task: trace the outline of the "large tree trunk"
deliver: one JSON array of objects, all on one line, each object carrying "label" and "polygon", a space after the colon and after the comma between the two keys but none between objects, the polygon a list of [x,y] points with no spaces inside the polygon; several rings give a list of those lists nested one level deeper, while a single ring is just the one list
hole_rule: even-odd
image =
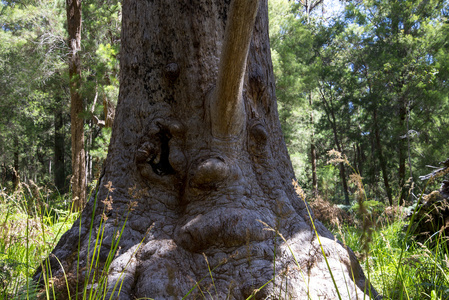
[{"label": "large tree trunk", "polygon": [[71,135],[72,157],[72,192],[75,210],[81,210],[86,202],[86,174],[85,161],[84,138],[84,121],[80,114],[84,111],[83,100],[80,94],[81,71],[79,50],[81,50],[81,0],[66,0],[66,6],[68,26],[70,54],[69,55],[69,72],[70,84],[71,106]]},{"label": "large tree trunk", "polygon": [[[132,208],[108,273],[109,288],[122,279],[120,299],[152,298],[157,299],[181,299],[198,283],[188,298],[203,298],[200,293],[210,293],[214,299],[245,299],[265,285],[256,295],[256,299],[274,298],[303,299],[337,299],[337,294],[310,220],[305,202],[296,195],[292,184],[293,172],[278,120],[268,34],[267,1],[262,0],[254,25],[250,24],[258,1],[243,0],[227,1],[146,1],[124,0],[123,5],[123,18],[120,92],[106,166],[98,190],[96,206],[93,198],[89,201],[79,221],[61,239],[53,253],[61,262],[70,279],[77,276],[77,245],[80,238],[79,256],[81,269],[93,255],[93,243],[101,220],[106,218],[103,245],[98,257],[100,267],[104,264],[118,226],[123,223],[127,212]],[[322,224],[314,220],[340,295],[345,299],[363,298],[363,290],[372,290],[351,250],[342,246]],[[51,256],[52,275],[62,279],[63,273],[57,260]],[[112,209],[102,216],[104,198],[113,197]],[[70,284],[83,282],[88,271],[84,269]],[[271,231],[266,226],[277,229],[285,241]],[[88,233],[92,216],[94,226],[92,236]],[[104,186],[111,181],[115,191]],[[38,270],[35,279],[42,275],[42,270]],[[213,270],[210,277],[207,262]],[[297,265],[289,248],[295,254]]]}]

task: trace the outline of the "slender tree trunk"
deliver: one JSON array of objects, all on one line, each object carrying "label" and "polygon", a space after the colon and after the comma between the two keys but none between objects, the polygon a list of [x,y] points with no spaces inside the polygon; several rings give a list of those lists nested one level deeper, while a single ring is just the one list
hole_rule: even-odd
[{"label": "slender tree trunk", "polygon": [[356,144],[353,144],[353,148],[354,158],[353,164],[355,171],[356,172],[361,175],[360,170],[360,158],[359,147],[358,143],[354,143]]},{"label": "slender tree trunk", "polygon": [[90,109],[90,113],[92,117],[88,120],[88,124],[89,128],[87,135],[86,148],[86,173],[87,183],[91,183],[94,178],[93,167],[93,158],[91,154],[95,138],[94,132],[95,128],[94,114],[97,101],[98,101],[98,85],[96,84],[95,94],[92,105]]},{"label": "slender tree trunk", "polygon": [[377,164],[378,156],[376,150],[376,144],[375,131],[374,128],[372,134],[369,135],[370,151],[370,159],[371,165],[370,163],[368,172],[370,176],[370,180],[372,188],[372,192],[374,193],[378,193],[378,162]]},{"label": "slender tree trunk", "polygon": [[317,177],[316,158],[316,149],[315,144],[314,137],[312,134],[311,141],[310,151],[311,157],[312,177],[312,189],[314,196],[317,196],[318,194],[318,182]]},{"label": "slender tree trunk", "polygon": [[357,170],[362,177],[363,177],[363,162],[367,159],[365,159],[363,151],[360,144],[356,142],[357,163]]},{"label": "slender tree trunk", "polygon": [[[103,100],[103,106],[104,120],[105,124],[104,127],[107,128],[112,128],[113,122],[115,115],[115,107],[114,105],[106,95],[104,95]],[[109,86],[110,82],[109,77],[107,80],[107,83]]]},{"label": "slender tree trunk", "polygon": [[[406,171],[407,149],[407,140],[401,136],[396,137],[398,140],[397,145],[398,149],[398,153],[399,165],[398,174],[400,193],[400,201],[401,203],[406,199],[407,195],[407,188],[405,187],[406,179]],[[405,132],[407,127],[406,124],[407,114],[407,110],[406,101],[402,95],[399,101],[399,126],[401,135]],[[408,132],[406,136],[407,138]]]},{"label": "slender tree trunk", "polygon": [[410,127],[409,129],[410,123],[409,125],[410,119],[410,106],[411,105],[407,104],[407,108],[406,113],[407,114],[406,121],[406,129],[407,147],[408,161],[410,176],[412,183],[413,181],[413,174],[411,158],[411,154],[410,135]]},{"label": "slender tree trunk", "polygon": [[[348,205],[350,205],[349,195],[348,191],[348,187],[347,183],[346,174],[344,163],[339,163],[340,169],[340,176],[342,183],[345,200],[345,204]],[[341,147],[337,147],[337,149],[341,149]],[[337,151],[341,152],[340,150]]]},{"label": "slender tree trunk", "polygon": [[[341,144],[339,139],[337,127],[335,114],[333,109],[332,100],[328,101],[323,93],[321,91],[321,99],[323,100],[327,118],[332,128],[334,138],[335,146],[337,147],[337,151],[343,154]],[[343,191],[345,199],[345,204],[350,205],[349,195],[346,176],[345,166],[342,161],[339,165],[340,173],[340,177],[342,184]]]},{"label": "slender tree trunk", "polygon": [[386,164],[383,154],[382,146],[380,138],[380,134],[379,130],[377,114],[377,107],[375,107],[373,111],[373,115],[374,127],[375,134],[376,146],[378,153],[379,162],[381,167],[383,180],[388,200],[390,205],[393,205],[393,202],[391,193],[391,189],[389,183],[388,175],[387,171]]},{"label": "slender tree trunk", "polygon": [[85,167],[86,175],[86,184],[90,183],[93,179],[92,162],[92,158],[91,153],[93,145],[93,127],[94,125],[92,120],[90,120],[86,123],[88,123],[88,129],[86,141],[85,146],[85,157],[86,169]]},{"label": "slender tree trunk", "polygon": [[13,187],[15,191],[17,189],[20,182],[19,163],[19,139],[18,135],[15,135],[14,138],[14,145],[13,164]]},{"label": "slender tree trunk", "polygon": [[312,129],[311,136],[310,153],[311,157],[312,177],[312,187],[313,195],[316,196],[318,195],[318,182],[317,178],[316,157],[316,152],[315,143],[314,128],[313,103],[312,94],[313,93],[309,92],[309,105],[311,110],[310,113],[310,117],[311,131]]},{"label": "slender tree trunk", "polygon": [[63,128],[64,124],[63,113],[61,105],[61,100],[58,98],[57,103],[58,106],[55,111],[55,124],[54,147],[54,182],[56,187],[61,194],[66,191],[65,180],[65,170],[64,141],[64,137]]},{"label": "slender tree trunk", "polygon": [[115,115],[115,108],[112,102],[108,100],[106,96],[105,96],[103,100],[104,113],[105,123],[105,128],[112,128],[113,122]]},{"label": "slender tree trunk", "polygon": [[82,22],[81,13],[81,0],[66,0],[66,5],[69,39],[69,46],[70,50],[69,57],[69,72],[70,84],[71,106],[71,135],[72,157],[72,191],[75,210],[82,210],[86,201],[86,174],[84,142],[84,121],[81,115],[84,110],[83,100],[80,94],[81,76],[81,67],[79,51],[81,50],[81,26]]},{"label": "slender tree trunk", "polygon": [[[280,294],[289,299],[334,299],[338,297],[327,267],[328,262],[340,294],[345,299],[360,298],[364,290],[371,289],[352,251],[335,242],[334,236],[318,221],[314,220],[327,261],[323,255],[309,217],[307,203],[296,195],[292,183],[294,174],[282,134],[278,117],[268,35],[268,13],[266,0],[261,0],[257,16],[258,0],[214,1],[148,1],[124,0],[123,6],[120,92],[108,155],[96,196],[90,199],[78,222],[62,237],[49,259],[53,276],[63,281],[64,273],[56,257],[63,265],[71,286],[87,281],[94,290],[98,284],[87,270],[76,277],[77,270],[86,270],[92,256],[101,270],[111,252],[112,266],[104,273],[108,280],[107,298],[118,296],[113,287],[120,286],[120,299],[152,298],[157,299],[200,299],[208,292],[214,299],[246,299],[255,295],[257,299],[276,299]],[[99,232],[104,236],[98,256],[93,250],[94,238]],[[116,242],[117,230],[126,221],[120,241]],[[44,272],[38,269],[35,279]],[[289,249],[296,255],[297,265]],[[81,261],[78,269],[77,256]]]}]

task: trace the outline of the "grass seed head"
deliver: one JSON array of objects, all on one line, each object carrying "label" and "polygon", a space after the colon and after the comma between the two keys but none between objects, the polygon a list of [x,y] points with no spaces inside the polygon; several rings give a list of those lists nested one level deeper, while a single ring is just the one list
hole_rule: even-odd
[{"label": "grass seed head", "polygon": [[111,181],[107,181],[109,182],[105,185],[104,186],[108,191],[108,192],[112,193],[115,189],[116,188],[112,188],[112,183]]}]

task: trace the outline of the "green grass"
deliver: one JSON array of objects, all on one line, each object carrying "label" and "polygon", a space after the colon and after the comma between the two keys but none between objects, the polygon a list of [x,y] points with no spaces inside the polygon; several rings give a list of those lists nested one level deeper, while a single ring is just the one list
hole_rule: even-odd
[{"label": "green grass", "polygon": [[[404,229],[406,224],[399,215],[391,221],[378,224],[370,233],[368,248],[363,240],[367,238],[361,220],[349,226],[335,227],[335,235],[358,254],[361,264],[376,290],[387,299],[449,299],[449,252],[446,245],[446,238],[437,234],[421,244],[408,235]],[[50,253],[63,233],[74,223],[78,215],[70,212],[67,199],[58,195],[54,196],[44,195],[36,186],[34,192],[26,189],[10,194],[0,193],[0,299],[34,299],[38,292],[45,298],[51,298],[53,291],[47,285],[46,290],[37,291],[31,279],[34,271]],[[86,279],[85,286],[91,285],[94,280],[104,287],[107,283],[107,271]],[[102,291],[85,290],[79,291],[84,299],[101,298]],[[100,223],[95,245],[91,245],[94,254],[98,255],[101,246],[102,232]],[[213,280],[213,270],[210,266],[206,273]],[[110,262],[116,250],[112,249],[108,262]],[[118,233],[123,232],[124,223],[117,229]],[[96,258],[92,257],[92,266],[95,270]],[[120,282],[115,287],[120,292]],[[365,217],[355,215],[356,219]],[[218,294],[214,289],[213,294]]]},{"label": "green grass", "polygon": [[[48,267],[48,256],[60,238],[73,224],[80,214],[74,213],[70,204],[70,195],[62,196],[58,194],[52,193],[31,183],[31,186],[20,184],[19,189],[13,193],[7,194],[0,188],[0,299],[56,299],[56,292],[52,283],[51,272]],[[104,238],[106,211],[112,209],[112,197],[108,194],[103,203],[103,218],[98,226],[98,230],[94,229],[94,212],[90,221],[90,235],[95,234],[94,242],[87,245],[93,256],[87,258],[89,263],[87,267],[89,276],[78,279],[80,268],[78,263],[75,284],[76,290],[70,289],[68,277],[64,270],[67,299],[105,299],[108,292],[112,292],[110,299],[115,295],[119,295],[123,284],[123,271],[111,291],[108,290],[108,277],[109,269],[117,251],[129,215],[134,209],[136,202],[130,201],[124,221],[117,226],[110,250],[101,269],[98,264],[101,246]],[[39,265],[43,270],[44,287],[38,287],[31,278]],[[114,190],[110,182],[105,186],[110,192]],[[96,206],[100,200],[95,196],[92,200]],[[134,256],[142,244],[143,239],[133,253]],[[83,280],[80,290],[78,280]],[[148,233],[153,227],[149,227]],[[78,253],[77,261],[80,261]]]},{"label": "green grass", "polygon": [[23,189],[10,194],[0,192],[0,299],[8,299],[31,298],[36,293],[31,277],[36,268],[50,253],[63,233],[69,229],[77,217],[77,213],[70,213],[66,199],[59,196],[45,197],[37,187],[32,191],[24,185]]},{"label": "green grass", "polygon": [[[390,224],[383,225],[372,232],[372,241],[369,248],[369,254],[367,258],[359,257],[365,273],[370,275],[371,281],[376,290],[382,294],[385,299],[449,299],[449,253],[445,243],[441,243],[445,238],[436,236],[432,242],[418,243],[410,237],[406,237],[404,228],[407,224],[399,218]],[[347,226],[335,233],[340,240],[344,240],[346,244],[358,254],[363,253],[361,241],[362,237],[362,230],[355,226]]]}]

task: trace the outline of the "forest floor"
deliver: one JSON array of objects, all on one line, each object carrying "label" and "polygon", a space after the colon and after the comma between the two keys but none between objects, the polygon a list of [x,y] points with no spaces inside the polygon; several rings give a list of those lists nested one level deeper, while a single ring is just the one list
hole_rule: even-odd
[{"label": "forest floor", "polygon": [[[384,299],[449,299],[449,253],[445,237],[437,234],[430,239],[420,243],[413,238],[406,229],[405,213],[403,207],[389,207],[381,212],[371,211],[369,217],[361,217],[354,211],[344,212],[344,217],[331,220],[323,220],[339,239],[356,253],[367,276]],[[18,191],[8,194],[0,191],[0,299],[34,299],[38,293],[42,293],[40,298],[51,299],[51,288],[38,290],[31,279],[34,271],[47,257],[63,233],[68,230],[79,214],[70,212],[69,195],[61,196],[34,185],[22,185]],[[324,209],[328,215],[335,215],[335,206],[312,199],[311,204],[317,217]]]}]

